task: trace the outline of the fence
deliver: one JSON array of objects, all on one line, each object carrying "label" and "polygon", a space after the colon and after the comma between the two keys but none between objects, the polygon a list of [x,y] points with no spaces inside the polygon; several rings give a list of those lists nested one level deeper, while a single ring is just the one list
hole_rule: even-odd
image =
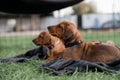
[{"label": "fence", "polygon": [[[77,25],[82,36],[85,41],[101,41],[105,42],[110,40],[114,42],[119,48],[120,46],[120,25],[119,21],[115,24],[117,24],[117,28],[113,27],[113,24],[112,27],[104,28],[100,28],[99,24],[102,24],[98,22],[100,21],[99,20],[102,20],[101,17],[98,17],[98,21],[96,17],[94,17],[95,22],[93,24],[89,24],[91,23],[88,21],[93,21],[90,18],[90,17],[93,18],[92,16],[94,16],[96,15],[91,15],[85,17],[86,16],[84,15],[83,17],[79,17],[74,15],[72,16],[68,16],[61,18],[53,18],[52,16],[46,17],[40,17],[39,15],[35,16],[35,15],[33,16],[22,16],[12,17],[4,17],[0,18],[0,52],[0,58],[12,56],[24,53],[28,50],[32,49],[36,47],[32,42],[32,39],[34,39],[34,37],[38,35],[40,31],[45,30],[49,25],[56,24],[61,21],[63,20],[67,20],[72,22],[75,23],[76,27]],[[103,25],[111,26],[109,23],[111,23],[110,21],[108,24],[107,23]],[[14,28],[20,28],[15,31]],[[92,28],[88,25],[93,25]],[[104,20],[109,17],[102,17],[105,18]],[[112,19],[107,19],[107,21],[110,20]],[[86,18],[84,20],[84,17]],[[15,27],[16,26],[18,27]]]}]

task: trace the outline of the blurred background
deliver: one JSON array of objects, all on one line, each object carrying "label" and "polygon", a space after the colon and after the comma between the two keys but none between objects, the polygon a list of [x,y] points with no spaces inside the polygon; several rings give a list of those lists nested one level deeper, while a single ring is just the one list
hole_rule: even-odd
[{"label": "blurred background", "polygon": [[120,1],[118,0],[84,0],[84,1],[72,6],[67,7],[59,10],[54,11],[50,13],[44,14],[11,14],[0,12],[0,58],[17,55],[20,54],[24,53],[28,50],[35,48],[36,46],[32,44],[32,39],[38,35],[41,31],[47,29],[47,26],[56,24],[60,22],[61,21],[65,20],[73,22],[79,30],[83,38],[83,40],[87,41],[91,41],[95,40],[105,42],[110,40],[114,42],[116,46],[120,47]]}]

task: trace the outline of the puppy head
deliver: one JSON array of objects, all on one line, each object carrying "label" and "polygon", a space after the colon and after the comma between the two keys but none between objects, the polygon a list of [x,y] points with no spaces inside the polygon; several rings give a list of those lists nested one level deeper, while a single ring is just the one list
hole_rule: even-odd
[{"label": "puppy head", "polygon": [[49,44],[51,41],[51,36],[48,31],[49,30],[44,30],[46,31],[41,32],[38,37],[36,37],[33,41],[36,45],[41,46],[45,46],[49,45]]},{"label": "puppy head", "polygon": [[48,30],[50,33],[51,34],[54,36],[58,36],[56,37],[63,39],[61,40],[66,40],[70,38],[71,36],[75,36],[73,35],[75,34],[77,30],[76,26],[72,23],[67,21],[63,21],[59,23],[60,24],[50,26],[49,25]]}]

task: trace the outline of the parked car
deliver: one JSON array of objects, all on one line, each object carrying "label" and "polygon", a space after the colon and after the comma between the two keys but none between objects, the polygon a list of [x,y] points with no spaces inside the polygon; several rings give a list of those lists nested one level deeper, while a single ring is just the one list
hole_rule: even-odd
[{"label": "parked car", "polygon": [[110,20],[112,21],[105,22],[102,26],[101,28],[120,28],[120,20]]}]

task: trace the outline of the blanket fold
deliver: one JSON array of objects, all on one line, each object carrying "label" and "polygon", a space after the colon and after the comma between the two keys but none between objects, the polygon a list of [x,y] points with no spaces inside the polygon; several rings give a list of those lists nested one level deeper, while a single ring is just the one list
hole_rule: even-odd
[{"label": "blanket fold", "polygon": [[67,60],[59,59],[55,59],[49,62],[42,65],[43,68],[53,72],[53,73],[57,75],[66,74],[73,74],[75,71],[80,72],[88,72],[86,71],[90,72],[88,71],[97,72],[95,71],[100,72],[115,73],[120,70],[120,58],[118,59],[117,59],[113,61],[106,63],[107,64],[101,63],[96,63],[98,62],[95,63],[83,60],[75,61],[77,60]]},{"label": "blanket fold", "polygon": [[[96,63],[91,62],[83,60],[72,60],[56,59],[49,61],[51,62],[45,63],[39,66],[42,67],[44,69],[46,69],[52,72],[57,75],[66,74],[72,74],[77,71],[78,72],[86,72],[88,71],[97,72],[95,71],[100,72],[115,73],[120,70],[120,58],[117,59],[112,61],[105,64],[105,63],[96,62]],[[33,49],[28,51],[23,54],[21,54],[16,56],[3,59],[0,59],[0,63],[13,62],[25,62],[27,60],[40,60],[38,59],[42,60],[46,59],[48,57],[47,54],[48,49],[43,47],[39,47],[35,49]]]},{"label": "blanket fold", "polygon": [[28,51],[23,54],[22,54],[12,57],[1,59],[0,58],[0,63],[13,62],[25,62],[27,60],[39,60],[39,59],[43,60],[47,58],[47,51],[48,49],[44,47],[39,47]]}]

